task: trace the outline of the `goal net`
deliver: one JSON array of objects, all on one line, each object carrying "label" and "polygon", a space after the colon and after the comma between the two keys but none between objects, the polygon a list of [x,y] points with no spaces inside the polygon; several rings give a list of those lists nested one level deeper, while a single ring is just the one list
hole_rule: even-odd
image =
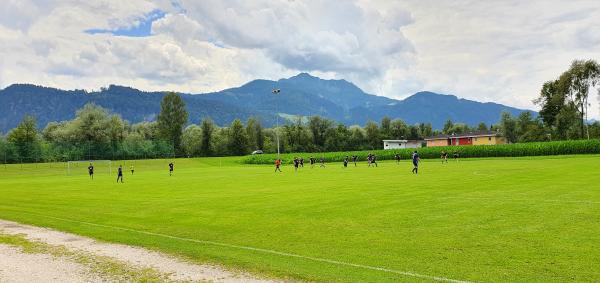
[{"label": "goal net", "polygon": [[88,168],[91,163],[94,167],[94,173],[107,173],[112,175],[112,164],[111,160],[87,160],[83,161],[67,161],[67,175],[76,174],[88,174]]}]

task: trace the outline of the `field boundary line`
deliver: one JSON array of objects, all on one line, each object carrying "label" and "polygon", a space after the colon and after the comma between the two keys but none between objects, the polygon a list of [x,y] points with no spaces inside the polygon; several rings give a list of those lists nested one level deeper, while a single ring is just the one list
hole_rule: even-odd
[{"label": "field boundary line", "polygon": [[467,281],[448,278],[440,276],[435,276],[427,275],[406,271],[397,270],[381,267],[358,264],[322,258],[307,256],[291,253],[267,249],[218,242],[205,240],[200,240],[175,236],[159,233],[145,231],[122,227],[95,223],[45,215],[34,213],[15,210],[20,213],[52,219],[75,223],[112,229],[137,233],[147,235],[166,238],[195,243],[209,245],[240,249],[265,253],[294,258],[304,259],[319,262],[332,264],[341,266],[352,267],[389,273],[437,281],[459,283],[472,283],[471,281]]},{"label": "field boundary line", "polygon": [[443,197],[440,199],[452,199],[475,200],[491,200],[510,201],[533,202],[541,202],[564,203],[572,203],[593,204],[600,204],[600,201],[596,201],[574,200],[536,200],[530,199],[508,198],[504,198],[482,197]]}]

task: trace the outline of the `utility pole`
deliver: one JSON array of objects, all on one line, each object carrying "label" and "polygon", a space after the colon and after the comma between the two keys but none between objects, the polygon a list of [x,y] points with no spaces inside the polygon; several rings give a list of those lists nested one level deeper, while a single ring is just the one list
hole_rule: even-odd
[{"label": "utility pole", "polygon": [[278,131],[279,131],[279,124],[278,101],[277,97],[281,90],[279,89],[273,89],[272,92],[275,96],[276,114],[276,130],[275,128],[277,147],[277,158],[280,159],[280,143]]}]

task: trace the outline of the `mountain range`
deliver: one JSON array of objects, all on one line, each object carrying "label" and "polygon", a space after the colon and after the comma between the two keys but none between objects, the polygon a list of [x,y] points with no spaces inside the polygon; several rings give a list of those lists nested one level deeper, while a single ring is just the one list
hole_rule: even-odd
[{"label": "mountain range", "polygon": [[[347,125],[363,125],[370,120],[378,121],[385,116],[402,119],[410,124],[425,122],[431,123],[434,129],[441,129],[446,120],[474,125],[484,121],[488,125],[498,122],[502,110],[517,115],[524,111],[528,111],[490,102],[484,103],[431,92],[419,92],[403,100],[398,100],[366,93],[352,83],[345,80],[326,80],[303,73],[279,81],[266,80],[255,80],[238,87],[210,93],[198,94],[180,94],[186,103],[191,123],[197,123],[204,117],[211,117],[219,126],[227,125],[237,118],[245,120],[252,116],[257,117],[267,126],[274,126],[277,114],[281,117],[280,122],[298,115],[303,116],[319,115]],[[74,118],[76,110],[88,103],[92,102],[120,115],[131,123],[155,120],[160,110],[160,102],[165,92],[147,92],[128,87],[111,85],[98,91],[64,90],[26,84],[14,84],[0,91],[0,132],[6,132],[18,124],[24,115],[29,114],[37,117],[39,127],[44,127],[48,122],[68,120]],[[280,94],[273,94],[272,89],[280,89]]]}]

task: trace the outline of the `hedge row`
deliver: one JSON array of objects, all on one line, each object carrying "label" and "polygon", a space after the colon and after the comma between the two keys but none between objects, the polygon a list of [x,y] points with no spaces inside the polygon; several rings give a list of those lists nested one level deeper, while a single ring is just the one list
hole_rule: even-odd
[{"label": "hedge row", "polygon": [[[451,153],[457,152],[461,158],[478,157],[508,157],[531,156],[563,155],[576,154],[600,154],[600,139],[592,140],[580,140],[510,144],[496,145],[460,146],[434,147],[426,147],[417,149],[420,157],[425,159],[440,158],[441,152],[444,151]],[[357,155],[361,161],[366,160],[367,153],[372,153],[376,155],[378,160],[392,160],[396,154],[400,154],[402,159],[409,159],[412,153],[416,149],[399,149],[395,150],[354,151],[344,152],[310,153],[291,153],[281,154],[282,163],[291,163],[295,157],[302,157],[307,161],[310,156],[314,157],[318,159],[324,157],[327,162],[340,162],[347,156]],[[250,164],[272,164],[277,156],[276,154],[264,154],[248,156],[243,159],[243,163]]]}]

